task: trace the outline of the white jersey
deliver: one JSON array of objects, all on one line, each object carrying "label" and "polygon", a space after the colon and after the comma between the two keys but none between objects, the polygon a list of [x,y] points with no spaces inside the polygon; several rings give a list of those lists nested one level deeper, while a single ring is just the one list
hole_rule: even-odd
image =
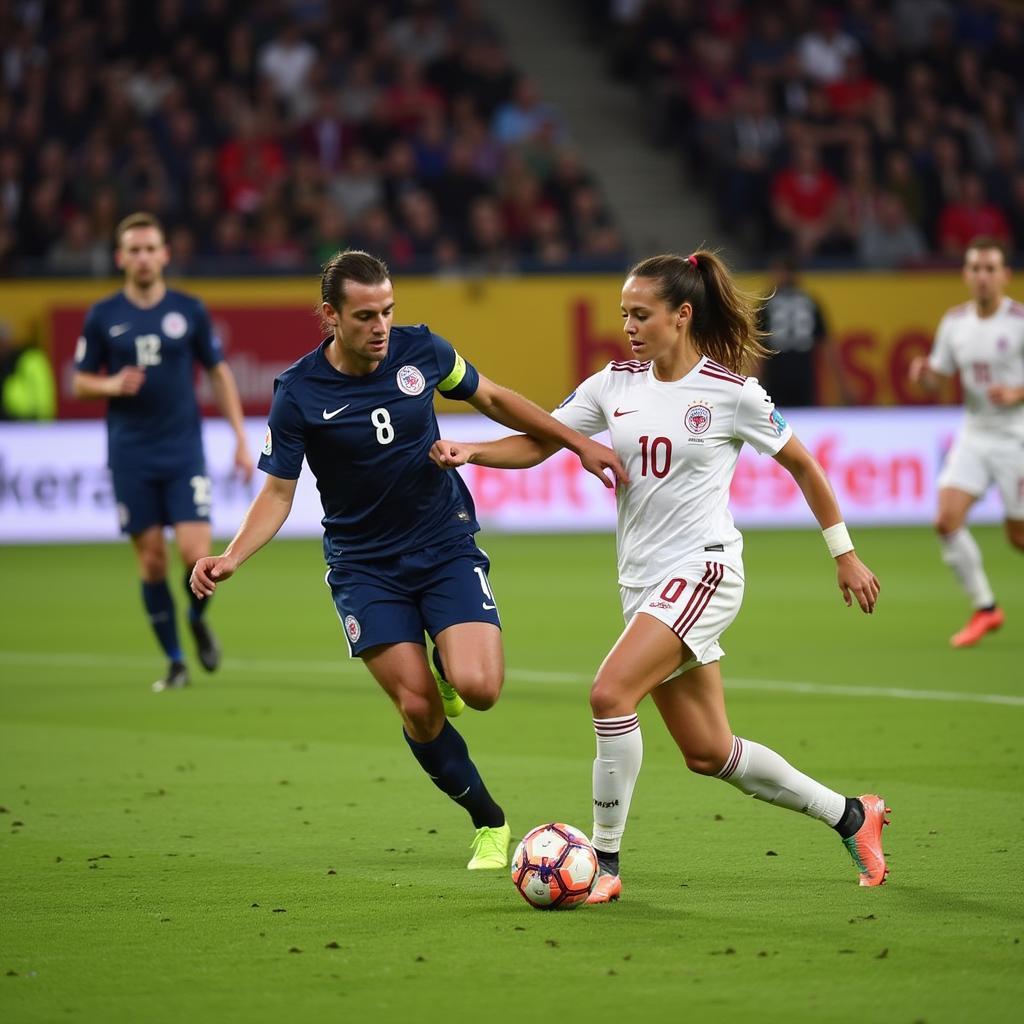
[{"label": "white jersey", "polygon": [[646,586],[666,577],[674,568],[695,560],[704,561],[708,550],[716,552],[712,557],[742,573],[742,539],[728,508],[730,486],[742,443],[746,440],[761,454],[776,454],[793,434],[757,379],[743,377],[704,357],[681,381],[663,382],[655,378],[651,362],[614,361],[584,382],[552,415],[587,436],[609,429],[612,445],[627,471],[631,483],[618,489],[617,545],[619,583],[627,587]]},{"label": "white jersey", "polygon": [[974,303],[970,302],[950,309],[940,322],[928,363],[935,372],[951,376],[959,374],[965,397],[966,413],[965,428],[972,432],[979,431],[999,437],[1017,436],[1024,439],[1024,403],[1006,407],[997,406],[988,397],[988,389],[995,385],[1024,387],[1024,305],[1005,297],[995,313],[987,317],[979,317]]}]

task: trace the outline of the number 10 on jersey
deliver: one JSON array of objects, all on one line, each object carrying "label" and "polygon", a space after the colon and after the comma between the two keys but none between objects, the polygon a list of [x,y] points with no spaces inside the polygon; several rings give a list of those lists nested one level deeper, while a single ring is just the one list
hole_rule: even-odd
[{"label": "number 10 on jersey", "polygon": [[648,435],[644,435],[639,438],[641,453],[641,476],[652,475],[659,479],[665,477],[670,470],[672,451],[672,443],[669,438],[661,436],[651,439]]}]

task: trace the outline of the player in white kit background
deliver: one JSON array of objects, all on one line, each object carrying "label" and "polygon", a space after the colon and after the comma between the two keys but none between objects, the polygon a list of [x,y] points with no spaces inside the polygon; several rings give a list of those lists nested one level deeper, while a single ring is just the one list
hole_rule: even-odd
[{"label": "player in white kit background", "polygon": [[1006,535],[1013,547],[1024,551],[1024,306],[1004,294],[1010,277],[1003,245],[993,238],[973,239],[965,254],[963,276],[972,300],[949,310],[939,324],[931,354],[914,359],[909,369],[910,380],[934,391],[945,378],[959,376],[965,399],[965,416],[961,430],[949,452],[939,478],[938,512],[935,525],[942,548],[942,558],[952,569],[975,609],[967,624],[950,639],[954,647],[972,646],[1004,623],[1004,613],[998,606],[984,569],[980,549],[965,525],[970,508],[995,483],[1003,499]]},{"label": "player in white kit background", "polygon": [[[838,831],[860,871],[860,885],[881,885],[888,871],[880,844],[886,805],[876,794],[847,798],[801,773],[770,748],[734,735],[727,718],[719,661],[723,652],[718,640],[739,612],[744,586],[741,537],[727,508],[730,484],[743,442],[773,457],[793,475],[823,531],[844,600],[871,614],[878,598],[879,581],[857,556],[824,471],[794,434],[759,383],[742,372],[764,355],[758,333],[756,301],[737,291],[723,263],[712,252],[698,251],[688,257],[663,254],[634,265],[622,288],[622,317],[633,358],[613,362],[581,384],[553,415],[587,436],[607,430],[631,481],[617,490],[618,577],[626,627],[599,669],[590,693],[597,750],[593,772],[594,842],[602,872],[589,902],[607,902],[620,897],[619,849],[643,752],[637,705],[649,693],[691,771],[725,780],[748,795],[819,818]],[[498,468],[525,468],[550,456],[555,448],[520,434],[489,443],[436,442],[431,458],[449,468],[468,462]]]}]

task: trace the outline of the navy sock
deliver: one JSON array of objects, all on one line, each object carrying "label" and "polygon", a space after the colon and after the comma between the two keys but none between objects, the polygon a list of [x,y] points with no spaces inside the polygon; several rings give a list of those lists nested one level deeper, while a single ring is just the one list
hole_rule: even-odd
[{"label": "navy sock", "polygon": [[425,743],[416,742],[403,731],[406,740],[415,758],[437,787],[466,810],[470,815],[475,828],[501,826],[505,821],[504,813],[491,797],[468,753],[466,742],[446,719],[440,733],[433,741]]},{"label": "navy sock", "polygon": [[178,638],[174,602],[165,579],[154,583],[142,582],[142,596],[151,626],[162,648],[170,660],[176,662],[184,661]]},{"label": "navy sock", "polygon": [[619,852],[609,852],[601,850],[595,847],[594,849],[598,859],[599,867],[602,874],[619,875]]},{"label": "navy sock", "polygon": [[189,617],[190,621],[194,622],[203,617],[206,609],[212,598],[212,596],[202,599],[198,598],[192,591],[189,584],[191,574],[190,570],[186,572],[184,579],[185,583],[185,591],[189,600]]}]

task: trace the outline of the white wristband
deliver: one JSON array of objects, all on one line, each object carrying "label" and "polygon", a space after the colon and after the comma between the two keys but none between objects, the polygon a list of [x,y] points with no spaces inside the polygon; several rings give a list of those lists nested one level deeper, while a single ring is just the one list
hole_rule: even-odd
[{"label": "white wristband", "polygon": [[821,531],[830,553],[833,558],[853,550],[854,546],[845,522],[840,522]]}]

